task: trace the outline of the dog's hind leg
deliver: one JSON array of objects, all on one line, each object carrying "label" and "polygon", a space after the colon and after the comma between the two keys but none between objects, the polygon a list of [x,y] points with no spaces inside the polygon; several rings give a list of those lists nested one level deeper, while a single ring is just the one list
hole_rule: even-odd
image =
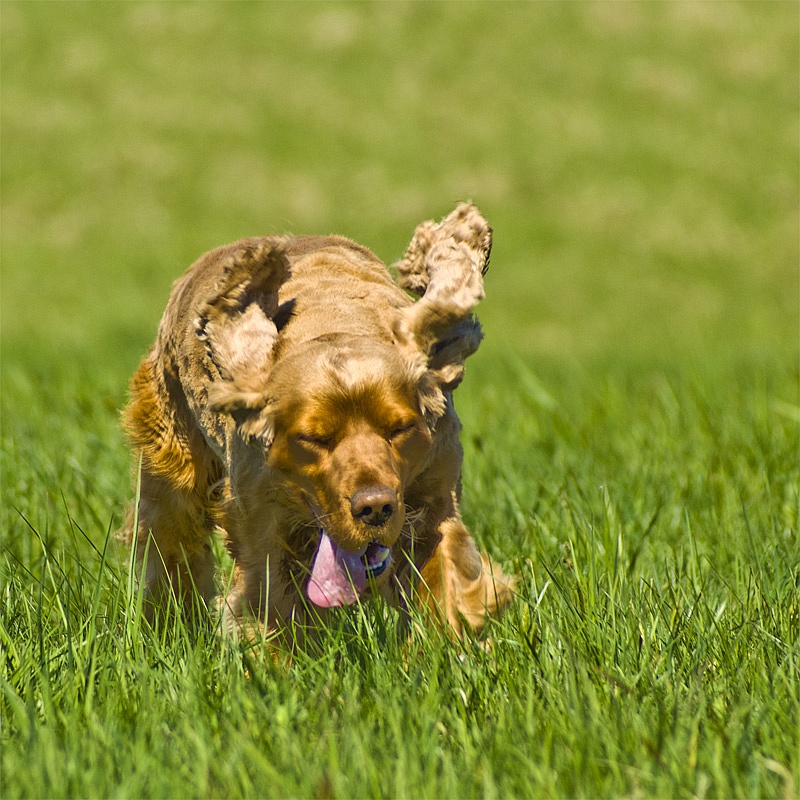
[{"label": "dog's hind leg", "polygon": [[145,590],[146,610],[151,619],[156,608],[168,609],[173,595],[184,612],[192,614],[198,599],[206,603],[215,595],[215,582],[214,578],[216,562],[210,543],[211,526],[203,511],[187,491],[176,490],[160,477],[142,473],[138,505],[131,503],[123,535],[134,548]]},{"label": "dog's hind leg", "polygon": [[205,604],[215,593],[214,573],[215,561],[209,540],[215,526],[212,517],[214,505],[209,498],[209,485],[222,469],[191,422],[188,408],[176,406],[172,396],[161,388],[164,371],[156,369],[152,353],[140,365],[131,383],[131,401],[125,413],[124,424],[135,450],[141,455],[139,498],[130,507],[121,533],[124,540],[135,548],[150,613],[154,608],[169,606],[169,593],[173,594],[183,608],[192,611],[198,596]]}]

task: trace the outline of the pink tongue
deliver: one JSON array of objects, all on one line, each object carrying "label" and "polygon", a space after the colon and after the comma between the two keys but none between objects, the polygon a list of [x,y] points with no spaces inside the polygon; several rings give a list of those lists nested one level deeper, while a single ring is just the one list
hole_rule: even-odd
[{"label": "pink tongue", "polygon": [[361,554],[348,552],[338,547],[323,529],[321,532],[319,545],[315,555],[307,588],[308,597],[316,605],[324,608],[353,604],[366,586],[366,569],[361,560]]}]

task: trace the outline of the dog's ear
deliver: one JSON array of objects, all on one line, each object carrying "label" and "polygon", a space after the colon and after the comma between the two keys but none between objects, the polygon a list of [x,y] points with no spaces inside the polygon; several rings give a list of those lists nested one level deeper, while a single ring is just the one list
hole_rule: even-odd
[{"label": "dog's ear", "polygon": [[426,293],[431,278],[428,266],[428,258],[431,251],[436,245],[450,238],[456,243],[464,243],[470,250],[474,251],[479,262],[481,274],[485,274],[488,269],[492,243],[492,229],[476,206],[468,203],[463,203],[438,223],[431,220],[423,222],[417,227],[403,259],[394,265],[399,277],[398,284],[404,289],[420,297]]},{"label": "dog's ear", "polygon": [[395,266],[398,271],[400,286],[420,296],[419,301],[401,311],[394,325],[395,337],[399,344],[409,350],[422,371],[419,386],[421,406],[427,417],[436,418],[444,413],[446,403],[444,393],[455,388],[463,376],[465,359],[477,350],[483,335],[480,325],[471,312],[484,295],[482,275],[487,271],[493,231],[475,206],[462,203],[438,225],[428,221],[417,227],[404,259]]},{"label": "dog's ear", "polygon": [[196,326],[196,335],[204,342],[214,379],[208,389],[208,402],[211,409],[232,415],[244,438],[257,438],[268,446],[273,438],[267,384],[278,332],[274,320],[278,307],[278,290],[289,275],[289,264],[286,254],[287,239],[276,237],[242,246],[226,259],[222,276],[213,291],[200,306]]}]

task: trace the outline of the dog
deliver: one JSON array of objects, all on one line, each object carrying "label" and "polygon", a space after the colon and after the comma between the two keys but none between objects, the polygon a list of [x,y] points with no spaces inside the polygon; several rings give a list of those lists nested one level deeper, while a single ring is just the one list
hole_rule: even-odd
[{"label": "dog", "polygon": [[462,451],[452,393],[463,377],[465,359],[477,350],[483,334],[471,311],[484,295],[483,280],[491,251],[492,230],[475,206],[463,203],[439,223],[420,223],[393,279],[385,265],[367,248],[340,236],[270,236],[244,239],[205,254],[175,283],[154,344],[133,377],[123,423],[136,458],[138,493],[127,514],[121,536],[134,548],[148,608],[196,608],[197,598],[208,606],[217,592],[211,534],[220,530],[235,564],[228,589],[220,604],[224,627],[236,631],[249,619],[266,632],[286,630],[292,621],[319,621],[332,608],[379,596],[407,613],[412,603],[456,636],[480,631],[489,617],[499,614],[512,598],[514,581],[479,552],[460,514]]}]

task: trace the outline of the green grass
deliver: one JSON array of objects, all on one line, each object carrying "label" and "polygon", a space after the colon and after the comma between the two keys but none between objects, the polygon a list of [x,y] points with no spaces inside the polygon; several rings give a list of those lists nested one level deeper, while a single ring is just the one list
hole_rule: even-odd
[{"label": "green grass", "polygon": [[[794,797],[800,790],[800,397],[798,393],[798,24],[796,3],[308,3],[23,3],[1,3],[2,375],[0,553],[0,797]],[[465,429],[464,515],[486,551],[521,577],[519,601],[491,631],[492,647],[457,647],[434,634],[398,643],[393,613],[378,605],[346,611],[319,643],[274,664],[264,647],[243,648],[205,631],[192,636],[177,622],[153,632],[142,622],[124,551],[110,537],[130,496],[130,461],[117,424],[128,377],[152,339],[172,281],[202,251],[245,234],[341,231],[394,261],[419,220],[443,214],[464,197],[474,199],[494,225],[496,240],[481,316],[487,336],[457,397]]]}]

